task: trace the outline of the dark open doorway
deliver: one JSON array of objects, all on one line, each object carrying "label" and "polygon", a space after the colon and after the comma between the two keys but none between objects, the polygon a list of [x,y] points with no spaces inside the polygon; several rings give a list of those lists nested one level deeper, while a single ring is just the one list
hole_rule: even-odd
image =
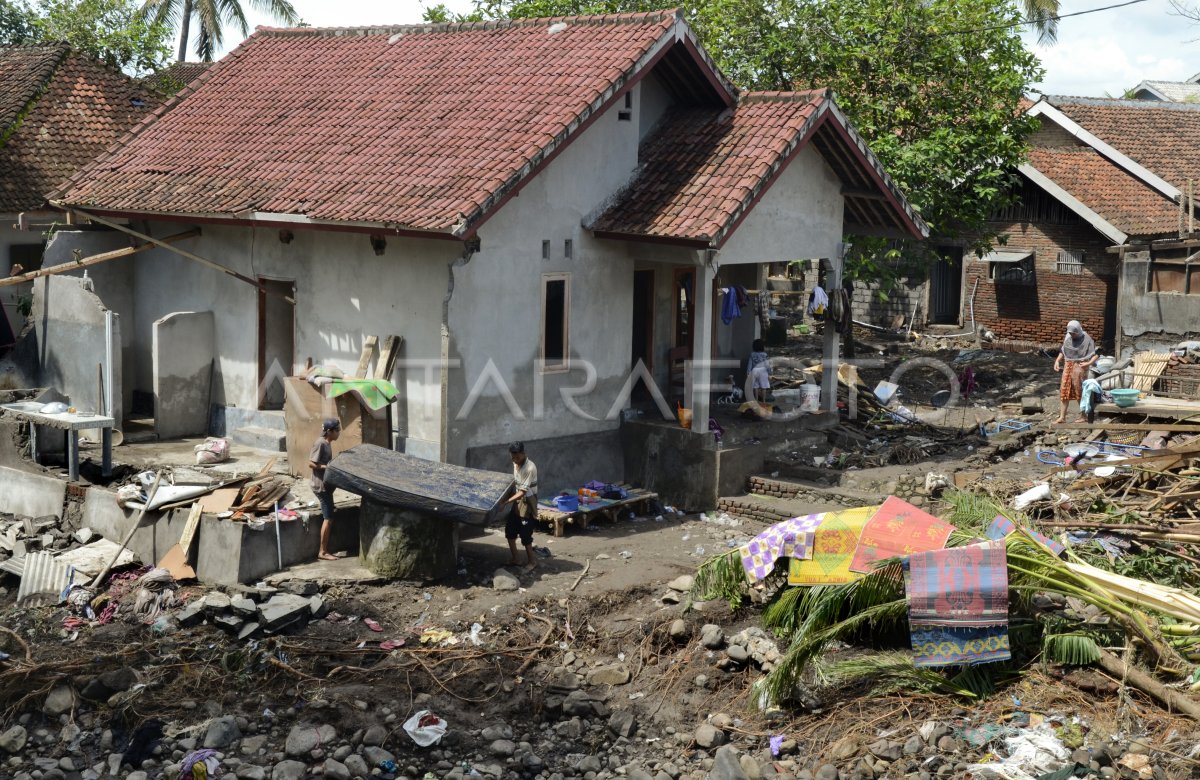
[{"label": "dark open doorway", "polygon": [[937,248],[939,259],[931,267],[929,298],[929,323],[955,325],[960,324],[962,296],[962,248],[952,246],[942,246]]},{"label": "dark open doorway", "polygon": [[[654,297],[655,273],[651,270],[640,270],[634,272],[631,351],[631,369],[641,362],[649,372],[653,372],[654,364]],[[636,399],[641,399],[649,396],[649,392],[642,382],[638,382],[633,391]]]},{"label": "dark open doorway", "polygon": [[294,369],[294,345],[295,285],[293,281],[259,278],[258,309],[258,348],[259,408],[263,410],[278,410],[283,408],[285,393],[284,378],[291,375]]}]

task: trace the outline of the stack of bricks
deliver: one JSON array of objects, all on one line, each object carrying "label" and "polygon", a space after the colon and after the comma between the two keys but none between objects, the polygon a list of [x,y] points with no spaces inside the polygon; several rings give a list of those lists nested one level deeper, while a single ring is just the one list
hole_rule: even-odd
[{"label": "stack of bricks", "polygon": [[749,479],[749,489],[751,494],[784,498],[794,498],[804,492],[808,492],[804,487],[793,483],[788,483],[752,475]]},{"label": "stack of bricks", "polygon": [[758,522],[769,525],[791,519],[794,515],[765,501],[757,501],[752,497],[743,497],[741,498],[722,498],[718,500],[717,512],[724,512],[741,519]]}]

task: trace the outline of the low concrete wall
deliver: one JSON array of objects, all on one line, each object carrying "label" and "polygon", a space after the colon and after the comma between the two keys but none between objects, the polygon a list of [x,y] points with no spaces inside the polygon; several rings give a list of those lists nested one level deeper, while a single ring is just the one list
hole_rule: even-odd
[{"label": "low concrete wall", "polygon": [[172,313],[154,322],[152,340],[153,364],[153,385],[156,432],[160,440],[207,434],[215,345],[215,329],[213,313],[209,311]]},{"label": "low concrete wall", "polygon": [[[627,480],[626,463],[622,450],[622,438],[619,429],[609,431],[524,441],[526,452],[538,467],[539,487],[541,495],[553,495],[564,489],[576,489],[589,481],[620,482]],[[513,471],[507,443],[477,447],[467,449],[466,466],[508,474]]]},{"label": "low concrete wall", "polygon": [[755,424],[756,443],[717,449],[713,437],[697,435],[674,424],[636,420],[623,423],[621,433],[627,479],[659,494],[663,502],[688,511],[707,511],[717,507],[719,496],[744,494],[749,476],[763,471],[766,461],[809,445],[825,441],[824,429],[836,424],[836,418],[826,413],[801,416],[788,422],[764,422]]},{"label": "low concrete wall", "polygon": [[67,485],[64,480],[7,467],[0,467],[0,511],[13,514],[35,517],[52,515],[62,517],[65,502]]}]

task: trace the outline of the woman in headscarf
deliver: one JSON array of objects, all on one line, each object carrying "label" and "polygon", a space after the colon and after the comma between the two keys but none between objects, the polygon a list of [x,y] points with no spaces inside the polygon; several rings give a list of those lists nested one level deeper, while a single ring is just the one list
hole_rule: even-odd
[{"label": "woman in headscarf", "polygon": [[[1079,321],[1073,320],[1068,323],[1062,347],[1054,365],[1055,370],[1062,372],[1060,388],[1060,413],[1057,422],[1061,424],[1065,422],[1070,401],[1080,401],[1082,394],[1082,385],[1087,369],[1097,360],[1098,355],[1094,341],[1086,332]],[[1082,412],[1076,422],[1085,422]]]}]

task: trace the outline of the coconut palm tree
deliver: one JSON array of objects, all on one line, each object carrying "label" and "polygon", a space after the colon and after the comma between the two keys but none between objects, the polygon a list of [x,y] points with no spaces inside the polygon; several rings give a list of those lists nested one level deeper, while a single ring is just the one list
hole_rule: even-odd
[{"label": "coconut palm tree", "polygon": [[[192,20],[196,18],[199,28],[194,51],[202,61],[212,61],[215,53],[223,44],[223,27],[231,23],[244,36],[249,34],[249,27],[241,0],[145,0],[141,12],[154,22],[165,22],[173,28],[178,28],[180,37],[177,61],[185,61]],[[282,23],[293,25],[299,22],[299,17],[290,0],[249,0],[249,5],[255,9],[269,14]]]},{"label": "coconut palm tree", "polygon": [[1050,44],[1056,42],[1059,7],[1059,0],[1021,0],[1024,16],[1039,34],[1039,43]]}]

